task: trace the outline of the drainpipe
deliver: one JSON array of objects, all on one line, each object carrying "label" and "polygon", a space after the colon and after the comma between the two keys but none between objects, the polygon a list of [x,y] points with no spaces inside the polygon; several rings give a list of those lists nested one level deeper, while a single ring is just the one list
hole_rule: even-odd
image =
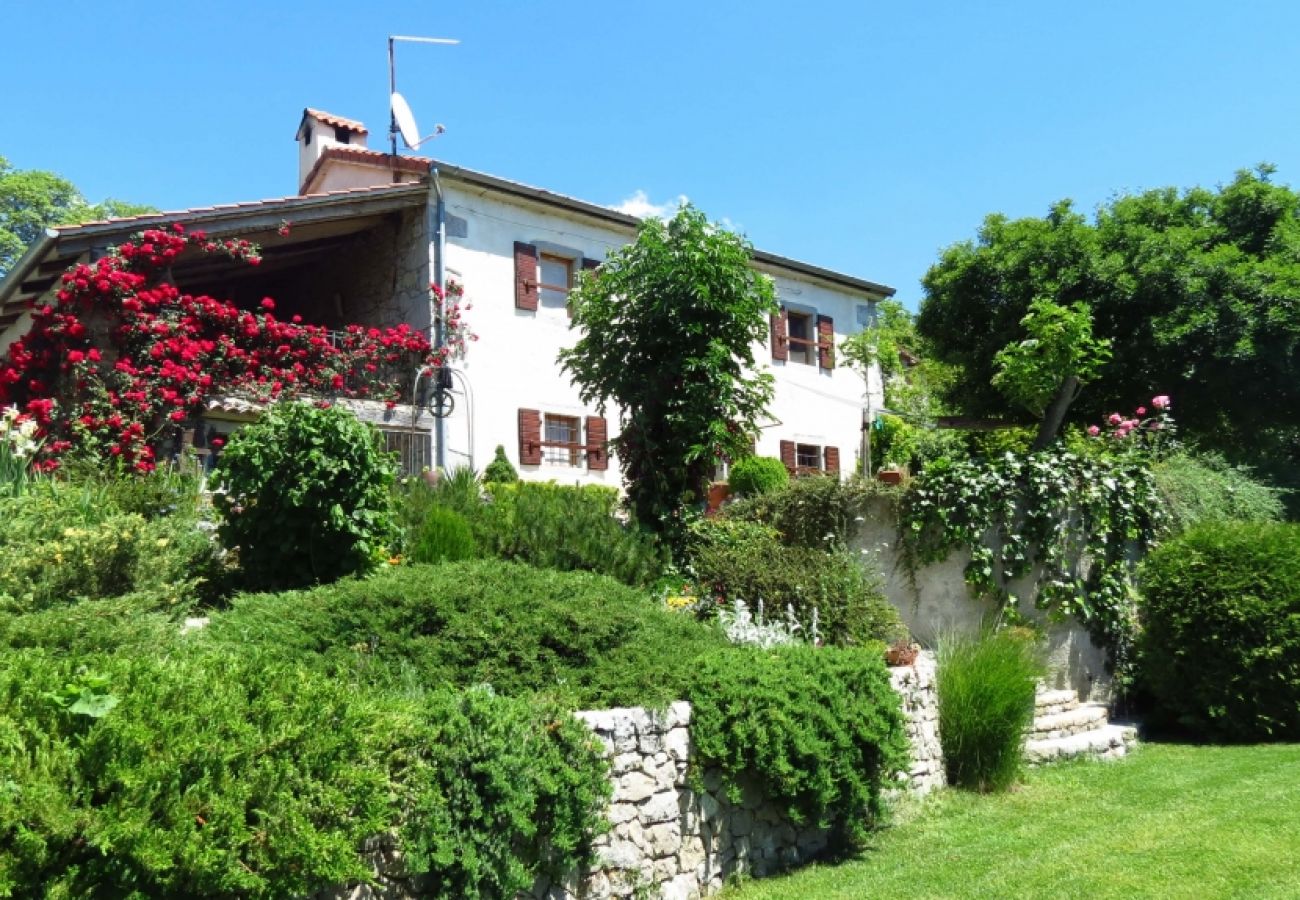
[{"label": "drainpipe", "polygon": [[[430,168],[437,197],[434,225],[435,260],[434,265],[434,282],[441,296],[445,298],[445,217],[446,213],[445,200],[436,166]],[[445,335],[443,322],[444,302],[438,295],[430,299],[433,306],[432,342],[436,354],[445,344]],[[435,417],[435,465],[440,472],[446,466],[446,433],[445,422],[442,417]]]}]

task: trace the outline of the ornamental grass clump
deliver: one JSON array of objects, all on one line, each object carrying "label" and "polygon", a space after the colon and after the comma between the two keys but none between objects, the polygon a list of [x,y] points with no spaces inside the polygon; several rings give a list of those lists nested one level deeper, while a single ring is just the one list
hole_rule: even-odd
[{"label": "ornamental grass clump", "polygon": [[466,518],[448,507],[435,506],[429,509],[410,553],[411,561],[423,563],[436,563],[451,562],[473,558],[478,552],[471,528]]},{"label": "ornamental grass clump", "polygon": [[1018,629],[988,631],[975,636],[952,634],[939,643],[937,682],[940,739],[948,784],[981,792],[1003,791],[1013,784],[1022,768],[1024,732],[1033,719],[1036,682],[1044,670],[1035,641]]}]

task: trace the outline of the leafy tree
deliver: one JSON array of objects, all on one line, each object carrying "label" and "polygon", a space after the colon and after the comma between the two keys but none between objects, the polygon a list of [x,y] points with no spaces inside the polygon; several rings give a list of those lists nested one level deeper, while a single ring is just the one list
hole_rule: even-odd
[{"label": "leafy tree", "polygon": [[1066,308],[1042,297],[1030,303],[1030,311],[1021,322],[1030,337],[1008,344],[995,357],[996,373],[992,381],[1009,399],[1024,407],[1040,418],[1041,424],[1033,449],[1044,450],[1054,439],[1070,406],[1077,397],[1084,384],[1093,379],[1110,357],[1109,340],[1093,338],[1091,317],[1087,306],[1081,303]]},{"label": "leafy tree", "polygon": [[1077,418],[1086,419],[1160,392],[1174,397],[1184,435],[1238,457],[1294,463],[1300,456],[1300,193],[1271,181],[1272,167],[1261,166],[1214,190],[1169,188],[1119,196],[1101,207],[1091,222],[1062,200],[1042,218],[987,217],[975,240],[952,245],[926,275],[917,328],[940,358],[962,368],[947,398],[971,415],[1002,414],[1005,403],[993,384],[998,350],[1020,337],[1020,322],[1036,298],[1045,297],[1064,307],[1083,302],[1091,310],[1097,336],[1111,340],[1113,354],[1073,407]]},{"label": "leafy tree", "polygon": [[623,432],[612,442],[624,466],[630,506],[639,521],[679,545],[682,507],[701,499],[718,459],[745,456],[757,431],[756,423],[772,397],[772,377],[755,371],[754,347],[766,338],[769,314],[777,309],[771,282],[751,267],[752,249],[744,239],[710,223],[702,212],[685,205],[668,223],[653,219],[643,223],[636,241],[613,254],[594,277],[584,277],[571,295],[574,327],[583,333],[574,347],[560,353],[561,365],[577,382],[584,403],[617,404],[624,412]]},{"label": "leafy tree", "polygon": [[119,216],[129,216],[158,211],[152,207],[110,199],[98,204],[89,204],[71,182],[53,173],[39,170],[20,170],[13,167],[4,156],[0,156],[0,277],[4,276],[31,243],[38,239],[45,227]]}]

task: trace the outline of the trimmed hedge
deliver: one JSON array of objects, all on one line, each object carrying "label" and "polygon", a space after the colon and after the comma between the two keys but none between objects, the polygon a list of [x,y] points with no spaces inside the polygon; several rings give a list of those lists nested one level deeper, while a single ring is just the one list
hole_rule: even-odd
[{"label": "trimmed hedge", "polygon": [[1158,704],[1157,717],[1221,740],[1300,739],[1300,524],[1222,522],[1202,525],[1156,549],[1141,565],[1141,587],[1145,600],[1145,628],[1141,641],[1141,677]]},{"label": "trimmed hedge", "polygon": [[1219,455],[1183,452],[1158,461],[1152,465],[1152,473],[1158,491],[1167,513],[1171,530],[1178,534],[1202,522],[1233,521],[1262,522],[1281,520],[1285,514],[1280,492],[1255,478],[1248,468],[1230,465]]}]

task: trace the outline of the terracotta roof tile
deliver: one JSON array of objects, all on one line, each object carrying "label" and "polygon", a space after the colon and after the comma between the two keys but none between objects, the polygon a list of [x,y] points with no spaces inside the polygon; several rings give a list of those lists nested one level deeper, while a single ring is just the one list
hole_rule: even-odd
[{"label": "terracotta roof tile", "polygon": [[304,108],[304,115],[312,117],[328,125],[347,129],[362,135],[368,134],[368,129],[359,121],[346,118],[311,108]]}]

